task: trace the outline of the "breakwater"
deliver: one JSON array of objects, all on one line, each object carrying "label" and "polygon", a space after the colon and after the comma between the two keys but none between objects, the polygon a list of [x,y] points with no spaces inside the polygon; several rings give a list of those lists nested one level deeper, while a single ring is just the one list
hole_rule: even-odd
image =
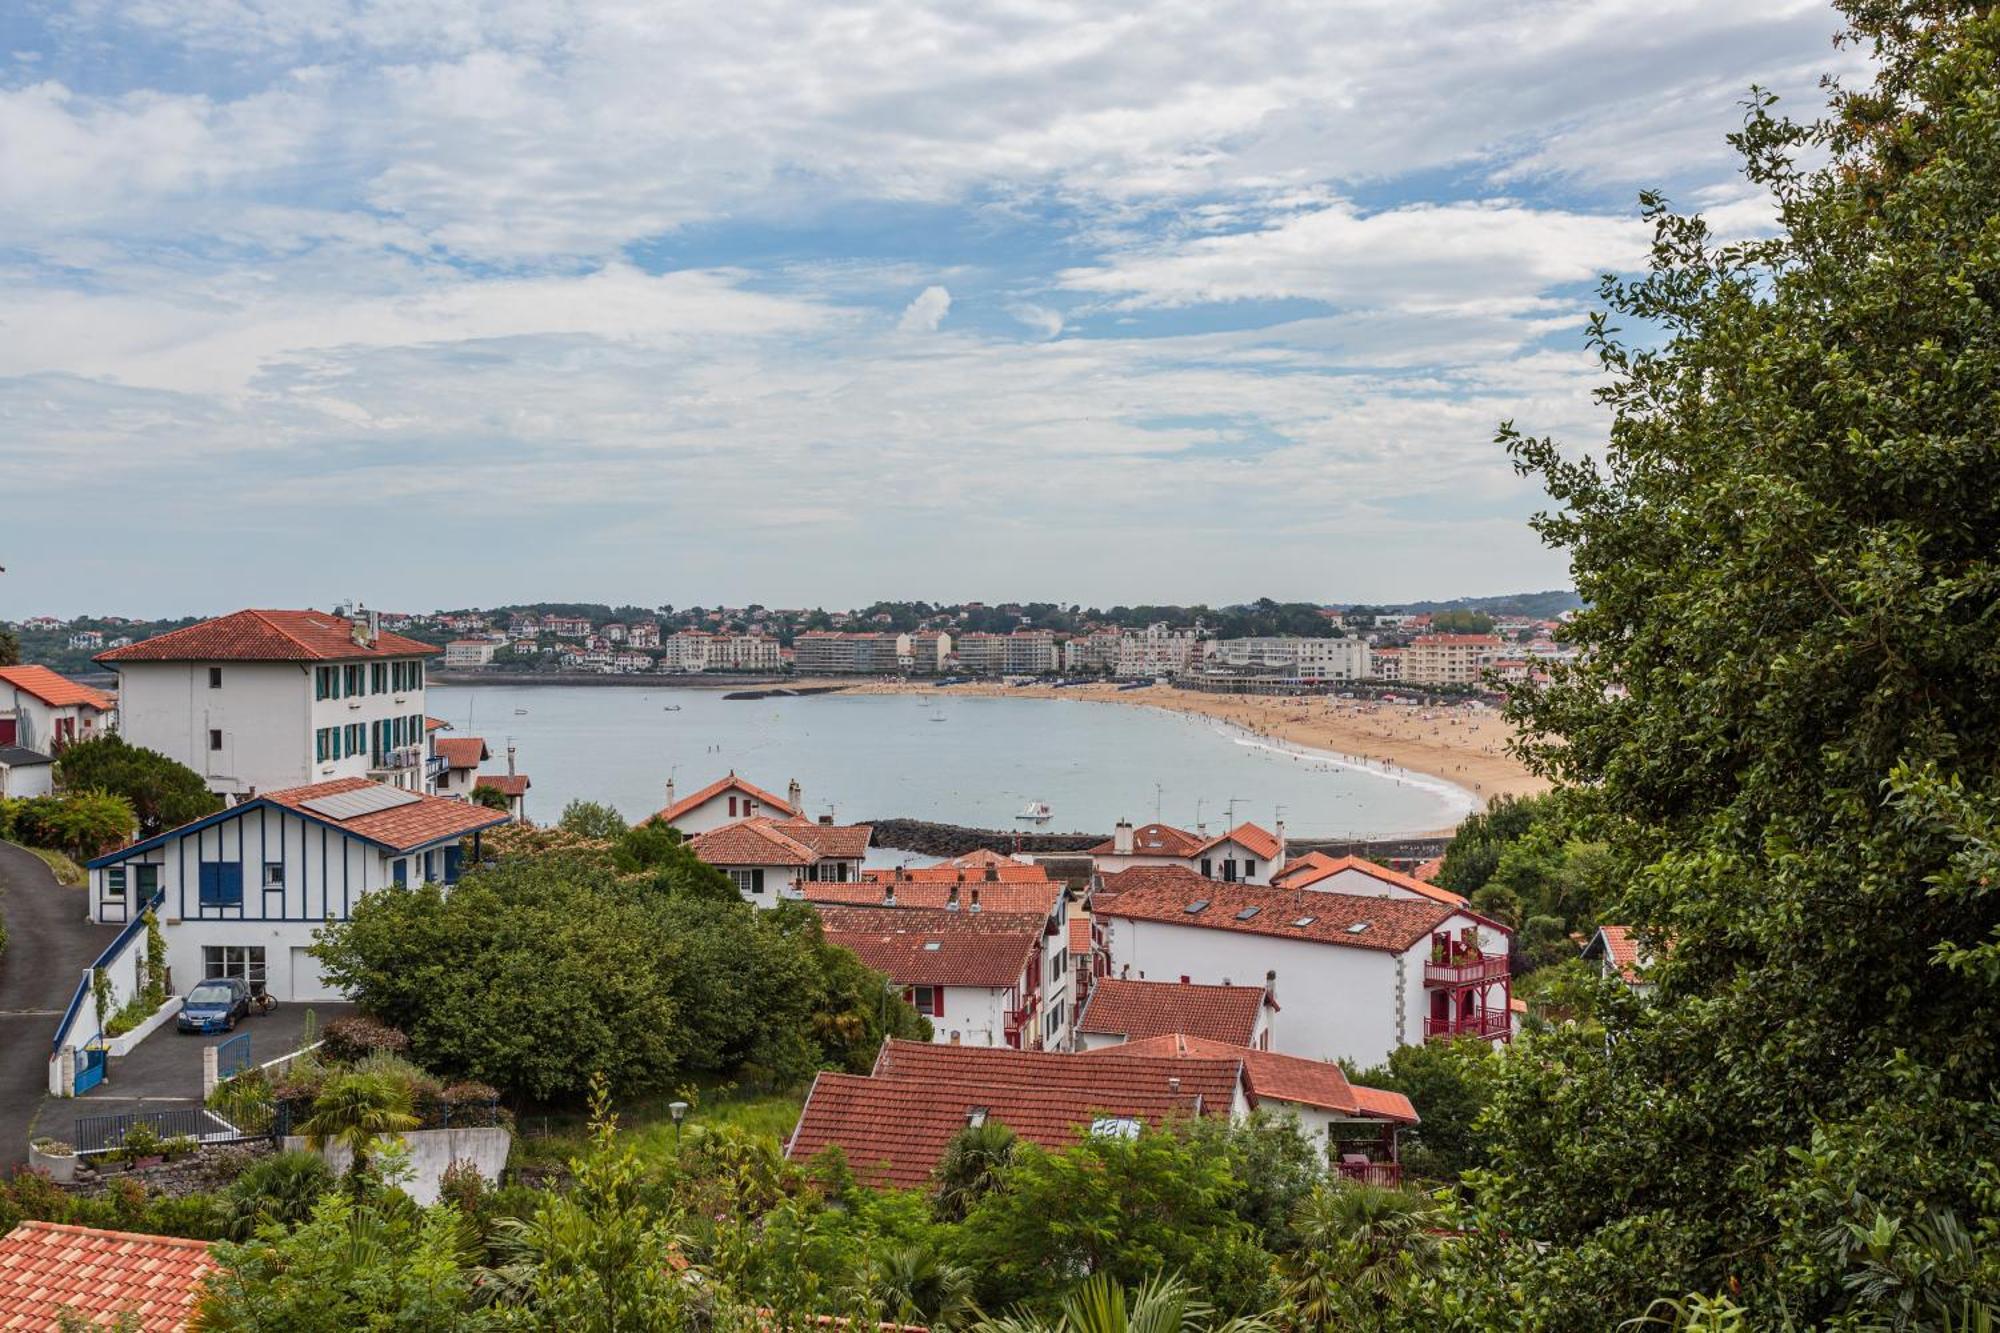
[{"label": "breakwater", "polygon": [[[874,845],[945,859],[984,849],[1006,854],[1082,852],[1111,840],[1111,833],[1049,833],[972,827],[905,818],[861,820],[874,828]],[[1287,834],[1287,850],[1293,858],[1316,850],[1332,856],[1355,856],[1405,871],[1443,854],[1450,841],[1449,837],[1365,840],[1321,838]]]}]

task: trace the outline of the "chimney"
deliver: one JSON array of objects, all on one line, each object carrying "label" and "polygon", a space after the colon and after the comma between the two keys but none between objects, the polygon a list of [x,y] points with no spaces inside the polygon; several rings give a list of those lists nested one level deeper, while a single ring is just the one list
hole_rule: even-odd
[{"label": "chimney", "polygon": [[1121,818],[1116,825],[1114,832],[1114,854],[1128,856],[1134,852],[1133,827],[1129,820]]},{"label": "chimney", "polygon": [[506,752],[507,760],[507,773],[510,778],[516,776],[516,746],[510,739]]},{"label": "chimney", "polygon": [[380,612],[375,610],[367,610],[366,619],[368,642],[372,645],[380,636]]},{"label": "chimney", "polygon": [[960,907],[960,893],[958,884],[954,883],[949,888],[946,910],[951,911],[957,911]]},{"label": "chimney", "polygon": [[1281,818],[1276,820],[1275,835],[1278,851],[1274,867],[1282,868],[1287,860],[1287,838],[1285,821]]},{"label": "chimney", "polygon": [[790,783],[788,789],[788,802],[796,812],[803,814],[804,810],[801,784],[794,778]]},{"label": "chimney", "polygon": [[674,779],[671,775],[665,783],[665,795],[667,807],[671,807],[676,801],[676,787]]},{"label": "chimney", "polygon": [[984,878],[986,882],[998,882],[999,878],[997,866],[996,862],[988,862],[985,867],[985,871]]},{"label": "chimney", "polygon": [[882,902],[883,907],[895,907],[896,899],[894,881],[885,884]]},{"label": "chimney", "polygon": [[976,913],[980,911],[980,888],[976,885],[971,888],[970,897],[970,911]]},{"label": "chimney", "polygon": [[831,826],[834,822],[834,817],[831,813],[827,813],[820,816],[818,821],[820,825]]},{"label": "chimney", "polygon": [[357,605],[350,618],[350,639],[356,646],[365,647],[369,645],[366,612]]},{"label": "chimney", "polygon": [[1170,1092],[1177,1094],[1180,1092],[1181,1080],[1179,1076],[1169,1076],[1168,1083]]}]

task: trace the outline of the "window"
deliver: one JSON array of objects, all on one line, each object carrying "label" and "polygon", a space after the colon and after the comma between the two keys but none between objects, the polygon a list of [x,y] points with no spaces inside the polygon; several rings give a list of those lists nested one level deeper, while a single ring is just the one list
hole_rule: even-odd
[{"label": "window", "polygon": [[918,1013],[934,1017],[941,1017],[944,1012],[944,987],[926,985],[909,987],[906,993],[907,1000]]},{"label": "window", "polygon": [[371,693],[379,694],[386,691],[388,687],[388,664],[378,663],[371,664],[369,669]]},{"label": "window", "polygon": [[137,890],[142,896],[149,897],[158,891],[161,868],[158,864],[141,864],[134,868]]},{"label": "window", "polygon": [[315,697],[319,700],[338,699],[340,681],[338,667],[322,666],[315,669]]},{"label": "window", "polygon": [[204,946],[202,950],[203,966],[203,979],[220,978],[240,978],[248,983],[254,993],[263,993],[266,980],[266,959],[264,946]]},{"label": "window", "polygon": [[208,670],[208,684],[210,689],[218,689],[222,687],[223,673],[222,668],[218,666],[210,666]]},{"label": "window", "polygon": [[1262,910],[1261,906],[1253,905],[1241,909],[1234,918],[1239,921],[1248,921],[1257,916]]},{"label": "window", "polygon": [[760,896],[765,892],[764,879],[764,870],[760,868],[731,868],[726,871],[740,893]]},{"label": "window", "polygon": [[1206,910],[1210,904],[1210,899],[1196,899],[1184,908],[1185,913],[1191,915],[1197,915]]},{"label": "window", "polygon": [[240,907],[243,900],[243,885],[242,864],[238,862],[201,862],[198,868],[198,901],[202,907]]},{"label": "window", "polygon": [[404,690],[405,674],[404,663],[398,661],[387,664],[394,692],[400,693]]},{"label": "window", "polygon": [[424,665],[422,660],[409,662],[407,670],[408,676],[408,688],[412,691],[422,689],[424,684]]},{"label": "window", "polygon": [[315,736],[316,757],[318,761],[324,763],[339,757],[339,747],[340,729],[336,727],[316,729]]},{"label": "window", "polygon": [[209,729],[209,751],[218,753],[223,747],[223,732],[219,729]]},{"label": "window", "polygon": [[267,888],[282,888],[285,884],[285,865],[280,862],[265,862],[263,876],[263,886]]},{"label": "window", "polygon": [[1245,879],[1253,878],[1256,873],[1257,862],[1253,859],[1246,859],[1243,863],[1243,874]]},{"label": "window", "polygon": [[114,866],[106,870],[104,881],[105,896],[111,898],[124,898],[127,888],[127,872],[125,868]]},{"label": "window", "polygon": [[344,753],[351,756],[362,754],[366,747],[366,724],[354,723],[346,726],[345,733]]},{"label": "window", "polygon": [[345,695],[353,697],[363,694],[365,681],[363,664],[352,664],[343,667],[343,687]]},{"label": "window", "polygon": [[1200,863],[1200,873],[1205,878],[1213,878],[1213,867],[1212,860],[1208,858],[1203,858]]}]

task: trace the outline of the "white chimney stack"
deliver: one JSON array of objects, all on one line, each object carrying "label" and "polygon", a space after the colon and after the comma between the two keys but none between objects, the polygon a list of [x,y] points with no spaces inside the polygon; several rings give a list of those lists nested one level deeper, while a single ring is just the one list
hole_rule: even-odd
[{"label": "white chimney stack", "polygon": [[1131,856],[1134,850],[1134,833],[1132,823],[1127,819],[1120,818],[1114,830],[1114,852],[1121,856]]},{"label": "white chimney stack", "polygon": [[670,776],[667,780],[665,786],[665,794],[666,806],[670,808],[676,801],[676,787],[674,778]]},{"label": "white chimney stack", "polygon": [[1278,851],[1276,862],[1276,867],[1281,868],[1286,864],[1288,857],[1286,826],[1285,821],[1281,818],[1276,820],[1275,835]]},{"label": "white chimney stack", "polygon": [[788,793],[788,801],[794,811],[803,814],[804,809],[801,784],[794,778],[789,784]]},{"label": "white chimney stack", "polygon": [[516,776],[516,745],[510,740],[506,748],[507,766],[507,773],[510,778]]}]

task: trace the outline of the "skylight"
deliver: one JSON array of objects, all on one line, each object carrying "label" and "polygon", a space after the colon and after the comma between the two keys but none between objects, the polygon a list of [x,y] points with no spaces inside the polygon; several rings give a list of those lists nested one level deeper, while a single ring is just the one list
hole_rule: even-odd
[{"label": "skylight", "polygon": [[925,951],[940,951],[942,946],[941,940],[927,940],[923,947]]},{"label": "skylight", "polygon": [[1291,920],[1290,925],[1295,928],[1303,928],[1312,924],[1317,920],[1316,916],[1307,915]]},{"label": "skylight", "polygon": [[1349,925],[1346,929],[1346,933],[1357,935],[1365,932],[1369,929],[1370,923],[1366,922],[1361,922]]},{"label": "skylight", "polygon": [[1237,921],[1247,921],[1258,915],[1262,911],[1261,906],[1253,905],[1244,908],[1234,915]]},{"label": "skylight", "polygon": [[1129,1117],[1099,1117],[1092,1122],[1090,1133],[1095,1137],[1135,1139],[1140,1131],[1140,1123],[1137,1119]]},{"label": "skylight", "polygon": [[1206,910],[1210,904],[1210,900],[1204,898],[1195,900],[1183,910],[1189,915],[1198,914]]}]

